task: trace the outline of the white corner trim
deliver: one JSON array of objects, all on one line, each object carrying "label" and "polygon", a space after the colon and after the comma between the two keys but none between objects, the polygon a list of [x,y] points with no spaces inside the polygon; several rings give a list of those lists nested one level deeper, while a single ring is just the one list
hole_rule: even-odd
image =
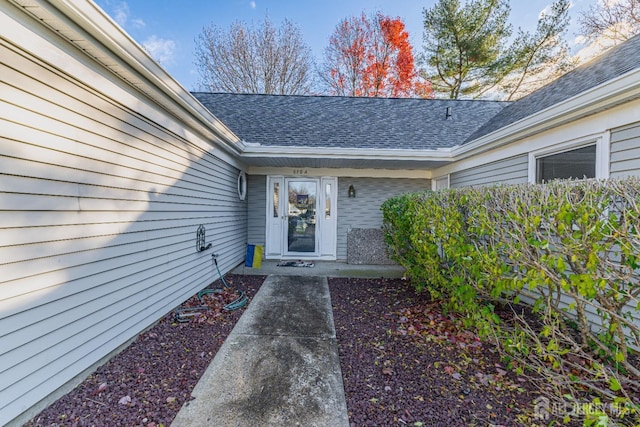
[{"label": "white corner trim", "polygon": [[528,156],[528,183],[531,184],[535,184],[536,180],[536,157],[534,153],[529,151]]},{"label": "white corner trim", "polygon": [[611,139],[611,130],[606,130],[598,141],[596,148],[596,179],[608,179],[610,176],[610,161]]},{"label": "white corner trim", "polygon": [[444,181],[446,182],[445,189],[449,189],[450,187],[450,174],[446,174],[431,179],[431,187],[432,191],[436,191],[438,190],[437,186],[438,182]]}]

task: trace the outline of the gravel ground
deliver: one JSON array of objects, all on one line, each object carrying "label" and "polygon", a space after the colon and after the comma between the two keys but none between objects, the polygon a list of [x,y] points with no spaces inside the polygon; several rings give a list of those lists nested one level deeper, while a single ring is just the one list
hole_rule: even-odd
[{"label": "gravel ground", "polygon": [[518,377],[500,363],[500,359],[493,349],[480,341],[472,334],[459,329],[451,317],[443,315],[436,304],[431,302],[426,294],[417,294],[409,284],[399,279],[364,280],[360,279],[330,279],[329,282],[349,416],[352,426],[498,426],[533,425],[533,401],[538,395],[526,378]]},{"label": "gravel ground", "polygon": [[[399,279],[336,279],[329,280],[344,383],[351,426],[496,426],[533,425],[533,401],[538,395],[526,378],[518,377],[502,365],[493,348],[457,326],[455,319],[442,314],[437,304],[431,302],[426,294],[416,294],[411,285]],[[235,297],[228,294],[204,296],[212,311],[187,323],[176,323],[171,312],[138,338],[130,346],[99,368],[76,388],[36,416],[27,426],[125,426],[168,427],[244,310],[225,312],[220,308]],[[245,291],[250,298],[255,295],[265,276],[227,275],[227,280],[232,287]],[[183,307],[198,305],[198,300],[193,296]]]},{"label": "gravel ground", "polygon": [[[72,391],[51,405],[25,425],[29,427],[42,426],[52,427],[63,426],[125,426],[168,427],[206,369],[244,310],[225,312],[221,308],[236,297],[234,293],[228,292],[218,295],[205,295],[203,299],[211,309],[206,315],[191,319],[189,323],[175,323],[173,312],[168,314],[154,326],[142,334],[128,347],[94,372]],[[225,279],[232,288],[244,291],[250,299],[257,292],[265,277],[229,275]],[[197,298],[193,297],[181,307],[192,307],[200,304]],[[217,281],[211,287],[219,288]]]}]

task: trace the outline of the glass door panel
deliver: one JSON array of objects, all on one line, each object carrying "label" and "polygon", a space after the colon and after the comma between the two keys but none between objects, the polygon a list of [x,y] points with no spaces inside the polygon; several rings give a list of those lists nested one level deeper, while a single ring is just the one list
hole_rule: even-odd
[{"label": "glass door panel", "polygon": [[287,181],[288,201],[287,208],[288,212],[287,231],[287,252],[292,253],[317,253],[316,222],[317,182],[312,180],[304,180],[292,179]]}]

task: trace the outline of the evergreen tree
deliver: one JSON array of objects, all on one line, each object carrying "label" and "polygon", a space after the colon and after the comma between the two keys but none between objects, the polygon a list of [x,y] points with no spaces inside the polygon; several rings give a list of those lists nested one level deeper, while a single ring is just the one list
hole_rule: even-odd
[{"label": "evergreen tree", "polygon": [[509,51],[512,57],[504,62],[512,64],[512,69],[499,84],[499,91],[505,94],[506,101],[517,99],[541,87],[577,66],[576,59],[570,55],[569,48],[563,35],[569,24],[569,17],[568,12],[571,5],[570,0],[556,0],[547,10],[543,11],[539,19],[535,34],[530,34],[519,30],[518,34]]},{"label": "evergreen tree", "polygon": [[522,97],[572,68],[576,64],[571,60],[566,43],[562,37],[569,23],[568,11],[571,0],[556,0],[550,8],[541,14],[534,34],[519,30],[513,41],[509,43],[512,29],[508,22],[510,9],[508,0],[471,0],[462,5],[459,0],[440,0],[433,8],[424,10],[424,60],[428,66],[434,90],[452,98],[490,96],[510,100]]},{"label": "evergreen tree", "polygon": [[448,94],[449,99],[472,96],[487,87],[493,87],[503,78],[508,70],[508,64],[504,64],[505,54],[505,44],[511,33],[511,27],[507,22],[510,8],[507,0],[472,0],[461,6],[460,0],[441,0],[431,8],[424,10],[424,23],[425,29],[424,38],[425,62],[432,72],[430,77],[433,89],[437,92]]}]

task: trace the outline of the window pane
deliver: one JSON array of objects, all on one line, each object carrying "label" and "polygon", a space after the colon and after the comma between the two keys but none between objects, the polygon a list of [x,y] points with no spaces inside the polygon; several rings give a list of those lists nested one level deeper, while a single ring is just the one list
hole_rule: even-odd
[{"label": "window pane", "polygon": [[325,218],[330,220],[331,216],[331,184],[326,184],[325,193]]},{"label": "window pane", "polygon": [[596,148],[596,144],[585,147],[544,157],[538,158],[536,162],[537,169],[536,174],[536,183],[548,182],[554,179],[568,179],[572,178],[576,179],[591,178],[595,178]]},{"label": "window pane", "polygon": [[285,189],[288,193],[288,252],[308,252],[312,253],[316,251],[316,234],[315,230],[316,220],[316,201],[317,185],[315,181],[308,180],[291,181]]},{"label": "window pane", "polygon": [[279,182],[274,182],[273,193],[273,217],[275,218],[279,217]]}]

